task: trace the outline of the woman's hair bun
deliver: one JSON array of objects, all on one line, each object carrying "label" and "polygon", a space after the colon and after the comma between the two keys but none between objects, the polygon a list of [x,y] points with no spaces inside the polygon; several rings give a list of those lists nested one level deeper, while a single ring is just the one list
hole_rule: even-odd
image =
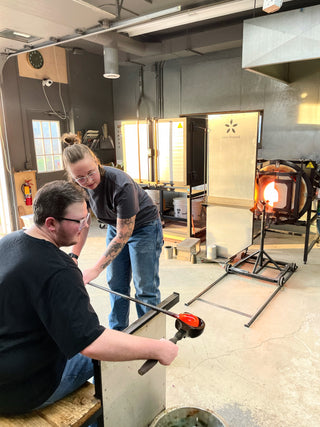
[{"label": "woman's hair bun", "polygon": [[70,133],[64,133],[61,138],[62,142],[66,145],[64,146],[70,146],[76,144],[81,144],[81,141],[77,134]]}]

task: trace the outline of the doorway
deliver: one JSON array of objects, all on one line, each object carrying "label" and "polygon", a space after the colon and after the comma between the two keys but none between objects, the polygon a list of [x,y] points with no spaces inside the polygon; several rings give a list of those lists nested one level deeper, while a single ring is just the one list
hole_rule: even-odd
[{"label": "doorway", "polygon": [[13,197],[9,192],[9,188],[12,187],[10,181],[10,177],[12,174],[10,163],[7,153],[8,153],[6,144],[5,133],[4,119],[3,110],[3,101],[1,87],[0,90],[0,156],[0,222],[0,237],[13,231],[12,212],[10,199],[12,201]]}]

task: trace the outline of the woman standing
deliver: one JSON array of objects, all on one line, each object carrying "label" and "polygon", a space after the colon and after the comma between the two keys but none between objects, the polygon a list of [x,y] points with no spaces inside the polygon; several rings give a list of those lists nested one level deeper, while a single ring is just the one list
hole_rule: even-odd
[{"label": "woman standing", "polygon": [[[83,272],[84,283],[92,282],[107,266],[107,282],[112,290],[130,296],[130,283],[132,278],[136,290],[135,297],[141,301],[156,305],[160,302],[159,279],[159,259],[163,243],[162,227],[157,208],[149,196],[128,174],[116,168],[101,165],[99,160],[91,150],[85,145],[81,144],[77,136],[73,134],[65,134],[62,138],[66,146],[63,152],[63,160],[65,168],[70,178],[87,191],[89,198],[89,204],[92,211],[99,221],[108,224],[106,242],[106,250],[93,267]],[[122,330],[129,325],[129,301],[116,295],[110,294],[111,310],[109,317],[109,325],[111,329]],[[82,230],[81,240],[72,249],[71,256],[77,259],[85,243],[88,233],[88,227]],[[137,303],[136,308],[140,318],[149,309]]]}]

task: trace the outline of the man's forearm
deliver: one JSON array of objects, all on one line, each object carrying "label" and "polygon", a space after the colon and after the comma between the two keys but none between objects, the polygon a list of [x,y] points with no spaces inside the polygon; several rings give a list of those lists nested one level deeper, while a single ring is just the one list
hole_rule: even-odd
[{"label": "man's forearm", "polygon": [[176,357],[178,350],[177,346],[169,341],[164,341],[141,337],[136,336],[109,329],[106,329],[94,342],[84,349],[81,353],[88,357],[98,360],[111,361],[124,361],[144,359],[155,359],[166,365],[171,363],[174,358]]}]

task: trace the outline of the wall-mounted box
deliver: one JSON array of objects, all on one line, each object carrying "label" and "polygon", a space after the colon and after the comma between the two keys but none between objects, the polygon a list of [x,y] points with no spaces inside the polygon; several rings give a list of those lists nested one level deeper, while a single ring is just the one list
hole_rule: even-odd
[{"label": "wall-mounted box", "polygon": [[22,53],[17,56],[19,73],[19,77],[25,77],[42,80],[45,79],[49,79],[57,83],[68,83],[66,59],[66,54],[65,49],[57,46],[53,46],[49,47],[43,48],[38,51],[42,58],[41,63],[33,63],[30,59],[30,52]]}]

